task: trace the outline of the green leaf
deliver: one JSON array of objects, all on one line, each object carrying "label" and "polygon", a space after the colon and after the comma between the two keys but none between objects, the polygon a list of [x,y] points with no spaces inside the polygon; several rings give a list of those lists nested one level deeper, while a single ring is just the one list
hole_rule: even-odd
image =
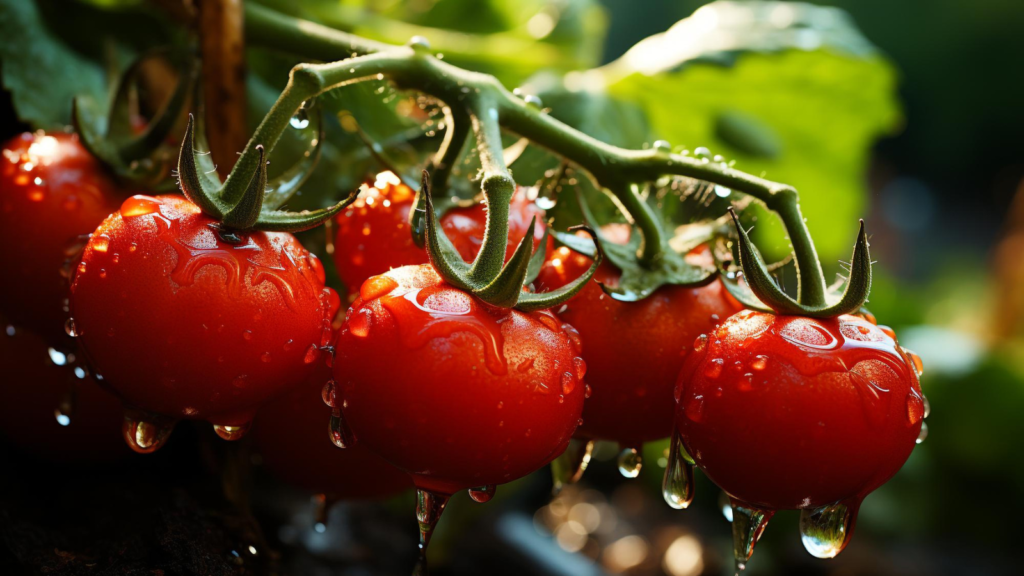
[{"label": "green leaf", "polygon": [[[610,94],[643,106],[656,136],[690,149],[703,146],[736,162],[736,168],[793,185],[800,191],[802,209],[823,261],[845,255],[864,206],[864,175],[872,142],[896,128],[900,117],[895,95],[896,75],[890,63],[869,44],[840,10],[803,4],[775,2],[717,2],[707,5],[665,33],[644,40],[617,61],[599,70]],[[762,245],[781,250],[768,251],[774,259],[784,255],[786,243],[777,237]]]},{"label": "green leaf", "polygon": [[80,94],[88,96],[95,102],[107,102],[107,87],[103,67],[79,53],[53,32],[36,2],[27,0],[0,0],[0,61],[4,88],[11,92],[15,109],[20,119],[36,128],[57,129],[69,123],[72,97]]}]

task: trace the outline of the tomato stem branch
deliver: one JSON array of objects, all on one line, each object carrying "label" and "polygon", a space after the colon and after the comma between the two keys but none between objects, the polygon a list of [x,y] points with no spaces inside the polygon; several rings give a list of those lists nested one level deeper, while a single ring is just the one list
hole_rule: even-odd
[{"label": "tomato stem branch", "polygon": [[[339,62],[324,65],[302,64],[293,69],[288,86],[256,132],[236,166],[236,170],[255,157],[254,145],[262,143],[269,152],[302,101],[347,84],[364,80],[389,78],[398,89],[415,90],[437,98],[453,109],[461,110],[468,116],[476,139],[482,167],[482,188],[488,203],[488,222],[483,245],[470,274],[481,279],[501,266],[507,246],[507,211],[515,185],[502,157],[501,128],[526,138],[588,171],[598,184],[615,194],[645,237],[639,261],[652,266],[668,247],[656,213],[639,195],[636,186],[669,175],[686,176],[714,183],[755,197],[780,216],[793,244],[800,281],[800,302],[812,306],[824,306],[826,289],[820,263],[799,207],[797,191],[791,186],[760,178],[719,163],[671,153],[661,149],[628,150],[599,141],[547,115],[510,92],[493,76],[461,69],[430,55],[424,46],[388,46],[255,7],[247,9],[247,30],[253,43],[287,46],[306,55],[337,56],[341,46],[346,52],[341,55],[364,54]],[[241,174],[252,174],[250,167]]]}]

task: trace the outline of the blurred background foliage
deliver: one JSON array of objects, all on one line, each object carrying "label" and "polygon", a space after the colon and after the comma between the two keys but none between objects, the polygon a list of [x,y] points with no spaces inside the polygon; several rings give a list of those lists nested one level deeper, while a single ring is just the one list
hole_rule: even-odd
[{"label": "blurred background foliage", "polygon": [[[774,518],[748,570],[752,574],[1014,574],[1016,569],[1017,519],[1024,515],[1024,467],[1014,442],[1024,434],[1024,142],[1024,115],[1021,111],[1024,3],[1013,0],[834,0],[805,3],[671,0],[257,0],[279,11],[386,42],[399,43],[420,34],[451,63],[497,75],[507,85],[541,96],[551,114],[605,141],[638,148],[664,138],[678,151],[707,147],[744,170],[798,187],[805,215],[828,271],[837,272],[836,259],[849,257],[858,218],[866,219],[877,264],[870,309],[926,361],[923,389],[931,401],[930,435],[895,478],[865,501],[853,543],[837,560],[812,560],[800,547],[794,514]],[[614,447],[600,447],[583,483],[549,503],[546,470],[500,490],[494,502],[478,508],[457,497],[435,537],[439,574],[717,574],[729,571],[729,528],[718,512],[717,490],[701,477],[693,510],[675,513],[660,503],[659,484],[665,445],[650,445],[640,481],[624,481],[614,472]],[[113,71],[150,46],[171,41],[179,33],[142,0],[5,1],[0,4],[0,33],[24,40],[21,51],[1,54],[5,101],[24,125],[50,128],[67,124],[70,94],[87,93],[102,101]],[[373,140],[393,168],[412,175],[442,140],[444,119],[437,104],[394,91],[382,82],[343,88],[319,100],[325,138],[320,166],[292,203],[296,207],[325,205],[384,167],[366,147]],[[361,537],[349,526],[366,511],[353,504],[335,509],[336,526],[312,533],[301,496],[289,508],[277,497],[262,510],[282,523],[275,538],[293,548],[284,558],[301,573],[390,574],[395,560],[358,560],[359,569],[338,568],[348,560],[329,551]],[[249,103],[253,125],[269,107],[299,55],[250,47]],[[532,185],[558,161],[530,145],[513,166],[517,180]],[[788,252],[782,229],[768,213],[757,215],[757,241],[775,259]],[[282,172],[308,150],[310,129],[283,141],[275,165]],[[468,157],[453,193],[469,193],[474,164]],[[310,246],[323,247],[322,230],[307,237]],[[105,34],[81,34],[83,21]],[[62,77],[60,83],[39,84],[46,75]]]}]

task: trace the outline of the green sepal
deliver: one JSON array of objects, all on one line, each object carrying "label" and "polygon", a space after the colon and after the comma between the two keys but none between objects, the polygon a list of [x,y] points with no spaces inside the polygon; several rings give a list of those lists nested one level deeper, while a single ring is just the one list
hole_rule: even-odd
[{"label": "green sepal", "polygon": [[[641,234],[636,227],[632,225],[629,241],[625,244],[618,244],[610,241],[600,232],[600,228],[581,193],[577,189],[577,197],[584,219],[594,230],[593,237],[608,258],[621,272],[617,287],[601,284],[604,291],[618,301],[639,301],[649,296],[663,285],[697,286],[706,284],[712,281],[717,271],[714,267],[694,265],[686,261],[685,252],[681,253],[667,248],[654,267],[648,267],[641,264],[638,258]],[[559,234],[555,236],[572,249],[583,239],[565,241],[565,234]],[[594,251],[588,250],[585,254],[592,255]]]},{"label": "green sepal", "polygon": [[254,148],[258,154],[257,167],[251,177],[245,192],[236,204],[224,214],[222,221],[229,229],[246,230],[252,228],[257,222],[261,212],[267,181],[267,164],[265,160],[265,151],[263,145],[258,145]]},{"label": "green sepal", "polygon": [[[538,276],[545,261],[547,255],[546,250],[548,241],[550,234],[550,225],[546,225],[539,246],[530,259],[529,265],[524,283],[528,285],[534,282]],[[528,237],[532,244],[533,234],[531,233]]]},{"label": "green sepal", "polygon": [[262,212],[256,222],[254,228],[265,231],[297,233],[317,227],[333,217],[350,204],[358,197],[359,190],[356,189],[341,201],[330,207],[309,211],[296,212],[277,210]]},{"label": "green sepal", "polygon": [[428,170],[423,170],[420,187],[417,191],[415,195],[412,208],[409,214],[409,219],[410,231],[413,243],[420,248],[426,248],[426,229],[427,223],[426,212],[429,201],[426,197],[431,194],[430,177]]},{"label": "green sepal", "polygon": [[834,304],[821,307],[812,307],[801,304],[789,296],[775,283],[764,261],[746,232],[742,227],[734,210],[729,209],[738,233],[738,248],[740,263],[749,289],[762,302],[778,315],[794,315],[821,318],[828,318],[857,312],[865,302],[870,291],[871,277],[871,265],[866,232],[862,221],[851,261],[850,275],[843,293]]},{"label": "green sepal", "polygon": [[570,233],[564,235],[575,237],[574,231],[583,231],[591,236],[591,245],[594,251],[592,256],[593,260],[591,265],[586,272],[570,283],[550,292],[538,293],[527,292],[520,295],[516,308],[521,311],[528,312],[552,308],[566,302],[578,294],[592,278],[604,260],[604,253],[596,239],[596,232],[587,226],[576,226],[569,229]]},{"label": "green sepal", "polygon": [[474,288],[466,277],[470,267],[463,259],[442,230],[433,206],[433,201],[429,189],[428,174],[424,170],[424,181],[426,185],[421,188],[424,192],[422,196],[425,202],[426,238],[426,249],[430,263],[444,280],[458,288],[472,292]]},{"label": "green sepal", "polygon": [[[523,287],[527,282],[527,278],[532,260],[534,231],[536,223],[536,215],[531,220],[526,234],[520,241],[512,256],[496,277],[486,286],[473,292],[479,297],[490,304],[505,308],[511,308],[515,306],[523,292]],[[543,261],[543,247],[538,251]]]},{"label": "green sepal", "polygon": [[199,207],[201,211],[212,218],[220,220],[230,208],[219,201],[216,195],[220,187],[220,183],[216,176],[206,172],[203,159],[195,147],[196,129],[194,116],[190,114],[179,155],[177,172],[180,186],[182,192],[188,200]]},{"label": "green sepal", "polygon": [[[765,312],[772,312],[771,308],[765,304],[752,292],[745,282],[741,282],[743,275],[741,270],[735,267],[730,268],[727,260],[721,257],[720,252],[732,252],[724,246],[720,249],[711,250],[719,273],[719,278],[726,290],[745,307],[750,309]],[[722,237],[718,240],[724,243],[730,239]]]}]

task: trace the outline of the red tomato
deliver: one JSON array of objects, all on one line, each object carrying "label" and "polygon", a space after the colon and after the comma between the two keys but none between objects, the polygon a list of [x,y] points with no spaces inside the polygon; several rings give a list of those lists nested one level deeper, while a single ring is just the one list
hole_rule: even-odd
[{"label": "red tomato", "polygon": [[680,374],[676,426],[685,447],[702,471],[734,499],[761,509],[809,509],[848,500],[854,510],[862,498],[893,476],[904,463],[915,445],[926,412],[916,370],[916,356],[909,356],[886,331],[855,315],[823,320],[746,311],[735,315],[710,334],[699,336]]},{"label": "red tomato", "polygon": [[330,500],[345,499],[385,498],[412,487],[410,477],[360,445],[339,449],[330,441],[328,425],[331,409],[324,404],[323,393],[325,385],[332,380],[332,370],[323,363],[317,363],[318,367],[306,382],[266,405],[260,412],[258,420],[254,425],[253,434],[264,465],[270,472],[285,482],[313,492],[325,494]]},{"label": "red tomato", "polygon": [[[69,366],[58,366],[48,357],[46,344],[39,336],[11,326],[0,320],[6,334],[0,334],[0,364],[3,368],[4,377],[0,390],[0,436],[36,456],[52,461],[94,463],[113,460],[130,454],[121,437],[122,405],[117,399],[80,371],[78,379]],[[55,351],[58,361],[65,362],[65,357]]]},{"label": "red tomato", "polygon": [[[382,188],[368,187],[357,200],[337,217],[334,257],[339,275],[351,293],[369,278],[401,266],[428,263],[426,252],[413,243],[409,226],[409,213],[412,208],[415,193],[406,185],[389,182]],[[440,218],[443,230],[464,259],[469,262],[476,256],[482,243],[486,220],[486,210],[483,204],[476,204],[470,207],[450,209]],[[543,211],[527,198],[526,189],[519,187],[510,205],[509,226],[509,241],[505,259],[510,257],[525,234],[532,218],[536,216],[534,248],[538,247],[544,235]]]},{"label": "red tomato", "polygon": [[79,142],[77,136],[63,133],[47,134],[41,131],[18,135],[5,144],[0,162],[0,247],[0,268],[9,276],[0,285],[0,307],[11,322],[40,334],[50,345],[65,344],[64,326],[67,316],[65,301],[68,295],[68,284],[60,274],[69,249],[80,235],[89,234],[117,205],[117,188],[100,165]]},{"label": "red tomato", "polygon": [[287,233],[238,232],[238,242],[227,243],[215,229],[217,224],[184,198],[135,196],[130,198],[93,233],[74,276],[71,292],[72,323],[87,356],[107,384],[132,407],[166,417],[171,422],[181,418],[211,420],[220,436],[230,439],[243,435],[258,407],[269,398],[307,380],[330,337],[330,321],[339,302],[336,294],[325,286],[322,264]]},{"label": "red tomato", "polygon": [[564,451],[578,423],[584,400],[581,362],[576,356],[578,350],[560,321],[548,312],[524,313],[514,310],[490,308],[463,291],[444,283],[429,265],[401,267],[364,283],[337,338],[335,369],[337,405],[354,439],[412,475],[417,488],[448,495],[459,490],[508,482],[535,471]]},{"label": "red tomato", "polygon": [[[587,401],[578,435],[587,438],[614,441],[625,447],[638,448],[645,442],[661,439],[671,435],[675,410],[673,391],[679,371],[696,336],[711,329],[742,308],[718,280],[701,287],[664,286],[642,301],[624,302],[613,299],[594,282],[589,283],[559,313],[559,317],[577,330],[583,342],[583,357],[587,364],[588,384],[594,393]],[[562,247],[554,251],[543,267],[537,281],[538,291],[552,290],[571,282],[590,267],[591,259]],[[606,261],[595,274],[596,281],[612,286],[617,284],[620,272]]]}]

